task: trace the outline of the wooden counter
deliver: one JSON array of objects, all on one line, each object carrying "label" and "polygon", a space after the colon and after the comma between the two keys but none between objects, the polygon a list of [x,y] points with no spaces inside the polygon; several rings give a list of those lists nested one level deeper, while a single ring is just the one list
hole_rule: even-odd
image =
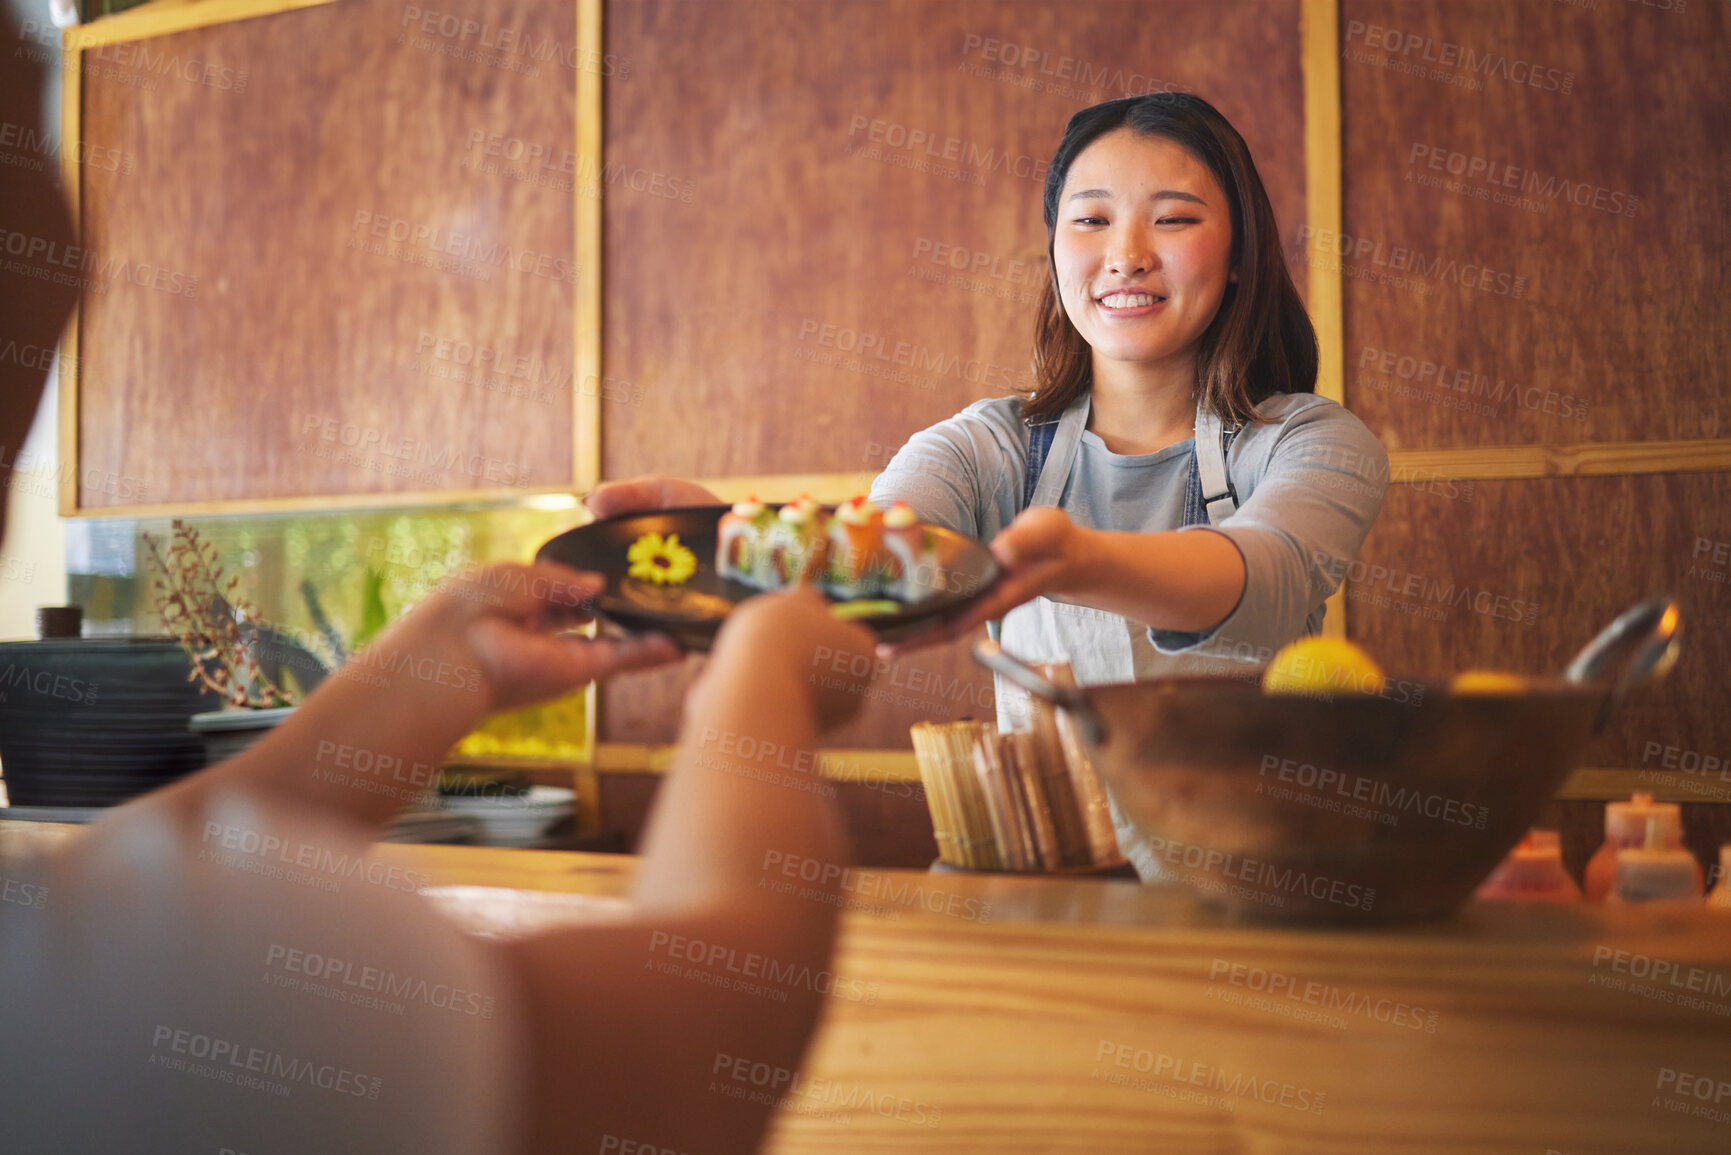
[{"label": "wooden counter", "polygon": [[[1475,903],[1449,922],[1381,932],[1299,931],[1226,924],[1179,892],[1121,882],[1027,880],[867,871],[855,887],[862,906],[847,914],[833,972],[859,999],[833,1001],[804,1073],[810,1092],[787,1101],[768,1149],[775,1152],[1331,1152],[1722,1153],[1731,1149],[1731,912]],[[624,895],[636,860],[617,856],[430,846],[379,846],[379,857],[411,865],[445,883],[610,896]],[[0,849],[19,839],[56,836],[0,822]]]},{"label": "wooden counter", "polygon": [[[1374,933],[1282,930],[1226,924],[1177,891],[1122,882],[1016,880],[892,871],[861,874],[858,910],[848,913],[833,973],[877,988],[874,1005],[835,1000],[809,1057],[812,1092],[781,1115],[771,1152],[1376,1152],[1723,1152],[1731,1150],[1731,913],[1476,903],[1448,923]],[[439,847],[382,847],[380,851],[448,882],[609,895],[624,894],[632,858]],[[1705,1088],[1707,1119],[1674,1112],[1667,1105],[1694,1107]],[[1649,967],[1671,963],[1676,982],[1652,982]],[[967,918],[969,899],[989,908],[984,918]]]}]

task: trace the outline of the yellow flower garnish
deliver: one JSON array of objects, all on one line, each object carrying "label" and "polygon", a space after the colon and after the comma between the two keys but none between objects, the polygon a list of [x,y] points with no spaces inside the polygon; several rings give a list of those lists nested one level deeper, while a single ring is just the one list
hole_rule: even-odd
[{"label": "yellow flower garnish", "polygon": [[630,566],[628,572],[630,577],[653,582],[658,585],[684,583],[696,571],[696,559],[692,552],[679,543],[677,534],[668,534],[664,540],[660,534],[649,533],[641,536],[630,546],[627,555]]}]

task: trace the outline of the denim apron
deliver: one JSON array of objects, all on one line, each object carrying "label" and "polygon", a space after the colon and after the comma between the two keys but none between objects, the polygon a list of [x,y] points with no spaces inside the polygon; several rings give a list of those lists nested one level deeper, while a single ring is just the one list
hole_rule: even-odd
[{"label": "denim apron", "polygon": [[[1081,685],[1134,680],[1137,676],[1129,623],[1120,615],[1042,596],[1008,613],[1002,623],[989,630],[1012,654],[1030,661],[1069,661]],[[1028,454],[1021,508],[1059,506],[1067,489],[1090,410],[1089,395],[1085,393],[1058,418],[1028,427]],[[1218,417],[1199,406],[1184,498],[1182,526],[1217,524],[1236,511],[1236,494],[1227,475],[1226,453],[1237,430],[1225,428]],[[1024,711],[1020,695],[999,693],[1000,704],[1013,703],[1018,709],[1008,720],[1000,709],[1001,724],[1020,725]],[[1200,636],[1158,630],[1162,643],[1174,648],[1198,640]]]},{"label": "denim apron", "polygon": [[[1131,631],[1138,628],[1118,614],[1040,596],[1009,612],[1001,624],[993,623],[988,630],[1012,655],[1035,662],[1068,661],[1080,685],[1133,681],[1137,675]],[[1056,420],[1029,426],[1028,456],[1022,507],[1059,506],[1068,486],[1091,404],[1086,392]],[[1226,429],[1218,417],[1199,406],[1184,500],[1183,526],[1217,524],[1236,511],[1236,496],[1226,470],[1226,453],[1237,430]],[[1153,855],[1140,851],[1134,831],[1125,820],[1114,798],[1109,801],[1120,845],[1145,880],[1160,877]],[[1026,695],[1000,678],[994,680],[1001,728],[1018,729],[1028,724]],[[1161,630],[1161,642],[1176,645],[1200,638]]]}]

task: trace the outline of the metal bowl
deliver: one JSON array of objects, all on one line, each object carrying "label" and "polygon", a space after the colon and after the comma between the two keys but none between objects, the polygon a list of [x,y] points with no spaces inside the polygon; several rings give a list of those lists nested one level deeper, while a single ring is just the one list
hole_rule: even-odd
[{"label": "metal bowl", "polygon": [[1565,678],[1536,678],[1521,693],[1451,693],[1445,682],[1399,682],[1382,694],[1270,695],[1258,683],[1232,678],[1177,678],[1076,688],[1055,686],[987,641],[975,648],[979,660],[1075,716],[1112,794],[1164,873],[1237,916],[1262,921],[1313,923],[1386,923],[1440,917],[1459,907],[1536,820],[1624,692],[1637,681],[1663,675],[1675,661],[1681,621],[1676,603],[1660,598],[1625,613],[1580,654]]}]

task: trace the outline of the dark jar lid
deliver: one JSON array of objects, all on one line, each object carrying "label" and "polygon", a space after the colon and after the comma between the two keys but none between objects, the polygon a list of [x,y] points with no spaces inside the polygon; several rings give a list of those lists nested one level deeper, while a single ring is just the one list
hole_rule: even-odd
[{"label": "dark jar lid", "polygon": [[77,638],[81,636],[82,626],[82,607],[78,605],[69,606],[38,607],[36,611],[36,635],[38,639]]}]

